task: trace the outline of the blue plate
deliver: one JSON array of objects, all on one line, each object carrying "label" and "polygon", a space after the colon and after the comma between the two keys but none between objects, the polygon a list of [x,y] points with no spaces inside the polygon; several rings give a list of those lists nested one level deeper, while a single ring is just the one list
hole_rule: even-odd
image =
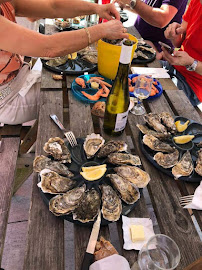
[{"label": "blue plate", "polygon": [[[82,102],[89,104],[92,103],[96,103],[98,101],[106,101],[106,98],[102,97],[95,101],[89,99],[82,94],[81,91],[84,91],[89,94],[92,95],[96,94],[98,90],[90,87],[90,86],[91,85],[86,83],[86,87],[87,88],[83,88],[76,83],[75,80],[74,80],[71,85],[71,89],[73,94],[75,98]],[[85,82],[87,82],[90,78],[95,77],[103,77],[106,83],[112,84],[112,82],[111,80],[104,77],[100,75],[94,74],[89,74],[87,75],[82,75],[76,78],[81,78],[85,80]],[[100,87],[101,89],[101,86]]]},{"label": "blue plate", "polygon": [[[157,81],[154,77],[153,80],[154,81],[158,82],[156,83],[158,84],[154,86],[158,89],[159,93],[157,93],[157,94],[153,96],[150,96],[146,99],[148,100],[152,100],[157,98],[161,96],[163,92],[163,90],[162,86],[159,81]],[[139,74],[130,74],[129,77],[132,81],[132,78],[139,76]],[[131,92],[130,91],[130,96],[133,97],[137,97]],[[135,86],[135,83],[132,83],[132,86]]]}]

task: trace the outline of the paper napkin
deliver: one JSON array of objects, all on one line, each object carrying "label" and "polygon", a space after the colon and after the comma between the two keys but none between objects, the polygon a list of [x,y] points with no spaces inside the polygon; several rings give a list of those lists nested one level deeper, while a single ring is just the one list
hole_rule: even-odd
[{"label": "paper napkin", "polygon": [[[141,250],[141,249],[148,241],[151,237],[155,235],[154,233],[152,220],[148,218],[129,218],[125,216],[122,216],[122,218],[123,226],[122,224],[123,232],[124,244],[123,248],[127,250],[135,249],[136,250]],[[132,242],[130,232],[130,226],[132,225],[141,225],[144,227],[145,239],[142,241],[138,241],[134,243]]]},{"label": "paper napkin", "polygon": [[95,262],[90,266],[90,270],[130,270],[130,267],[128,261],[123,257],[117,254],[115,254],[108,257],[102,259]]},{"label": "paper napkin", "polygon": [[162,68],[151,68],[145,67],[147,68],[143,67],[132,67],[131,69],[133,74],[138,73],[136,74],[141,74],[150,75],[154,78],[170,78],[170,75],[168,74],[166,69]]},{"label": "paper napkin", "polygon": [[194,198],[193,196],[192,202],[185,206],[183,207],[185,208],[189,208],[198,210],[202,210],[202,181],[201,181],[199,186],[196,189],[194,193]]}]

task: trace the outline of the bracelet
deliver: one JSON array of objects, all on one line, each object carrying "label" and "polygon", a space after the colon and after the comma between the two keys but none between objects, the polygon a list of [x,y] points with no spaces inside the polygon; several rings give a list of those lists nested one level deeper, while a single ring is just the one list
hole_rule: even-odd
[{"label": "bracelet", "polygon": [[88,37],[88,47],[91,43],[91,36],[89,31],[88,28],[84,28],[84,30],[85,30]]}]

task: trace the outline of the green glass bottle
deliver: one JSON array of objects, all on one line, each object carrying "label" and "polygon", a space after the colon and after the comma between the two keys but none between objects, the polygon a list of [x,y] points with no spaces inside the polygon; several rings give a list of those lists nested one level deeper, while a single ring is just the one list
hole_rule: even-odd
[{"label": "green glass bottle", "polygon": [[122,134],[125,128],[127,121],[129,104],[130,102],[128,82],[128,75],[131,59],[131,55],[132,51],[133,41],[129,40],[125,40],[122,45],[121,53],[119,63],[118,71],[110,93],[107,100],[104,119],[104,123],[103,127],[105,132],[110,135],[118,136]]}]

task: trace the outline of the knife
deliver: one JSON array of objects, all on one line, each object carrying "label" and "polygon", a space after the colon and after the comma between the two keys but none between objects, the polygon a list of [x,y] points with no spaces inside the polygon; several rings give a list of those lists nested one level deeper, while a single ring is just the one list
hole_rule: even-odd
[{"label": "knife", "polygon": [[98,236],[99,234],[101,219],[101,213],[100,210],[96,221],[93,226],[92,230],[88,244],[84,257],[82,264],[81,270],[89,270],[90,265],[93,263],[94,259],[94,254],[95,248],[97,241]]}]

